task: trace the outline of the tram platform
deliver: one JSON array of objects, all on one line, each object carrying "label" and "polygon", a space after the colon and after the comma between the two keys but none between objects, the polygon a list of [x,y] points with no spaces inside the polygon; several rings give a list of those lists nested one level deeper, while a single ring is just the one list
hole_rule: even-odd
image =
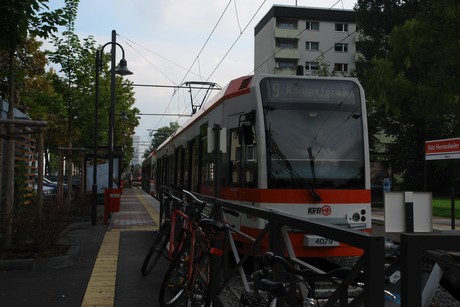
[{"label": "tram platform", "polygon": [[[90,220],[74,224],[66,239],[80,247],[76,260],[61,268],[33,270],[25,269],[6,270],[0,265],[0,299],[1,305],[8,306],[156,306],[158,301],[158,293],[164,272],[167,268],[167,261],[162,259],[148,276],[143,277],[140,272],[141,265],[154,237],[154,232],[158,227],[159,202],[140,189],[134,188],[125,188],[121,198],[120,211],[113,213],[107,225],[103,224],[103,219],[100,215],[97,225],[91,225]],[[434,217],[433,224],[435,231],[451,230],[450,219]],[[383,208],[374,208],[373,213],[373,223],[382,225],[384,218]],[[458,229],[460,229],[460,220],[457,220]]]},{"label": "tram platform", "polygon": [[166,259],[163,264],[159,262],[150,275],[143,277],[140,270],[144,258],[154,239],[154,232],[158,227],[159,202],[138,188],[125,188],[121,197],[120,212],[113,212],[107,224],[103,223],[103,206],[98,206],[98,220],[96,225],[91,225],[90,217],[71,225],[70,230],[64,239],[75,248],[70,248],[77,253],[72,257],[67,256],[48,258],[46,264],[40,260],[41,265],[28,265],[29,261],[0,261],[0,306],[156,306],[158,301],[158,291],[167,267]]}]

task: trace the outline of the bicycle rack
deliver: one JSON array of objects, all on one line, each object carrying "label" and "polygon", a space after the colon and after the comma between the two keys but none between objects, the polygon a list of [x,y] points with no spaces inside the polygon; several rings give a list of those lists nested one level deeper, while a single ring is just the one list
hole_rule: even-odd
[{"label": "bicycle rack", "polygon": [[[305,232],[320,235],[356,247],[361,248],[364,252],[353,268],[333,294],[325,306],[334,306],[335,302],[340,302],[340,306],[347,306],[361,302],[366,306],[384,307],[383,297],[384,289],[384,237],[373,235],[328,224],[316,222],[282,213],[234,203],[198,194],[195,195],[202,200],[214,205],[214,213],[216,217],[222,216],[221,209],[226,208],[267,220],[266,226],[254,240],[247,254],[241,259],[237,260],[238,264],[236,268],[230,272],[230,277],[242,272],[241,269],[242,265],[256,248],[265,236],[268,235],[269,249],[276,254],[283,255],[286,248],[290,243],[285,244],[285,239],[289,237],[283,234],[284,226],[288,226]],[[364,268],[364,291],[349,304],[347,295],[344,296],[344,291],[347,291],[348,286],[353,282]],[[382,276],[382,278],[373,278],[373,276]],[[222,283],[228,282],[229,278]]]},{"label": "bicycle rack", "polygon": [[453,232],[444,232],[440,233],[403,233],[400,235],[401,243],[401,306],[422,306],[422,302],[423,294],[421,282],[422,266],[422,256],[424,251],[431,250],[439,250],[460,251],[460,234]]},{"label": "bicycle rack", "polygon": [[[242,266],[250,256],[256,251],[261,241],[268,235],[268,249],[276,254],[282,255],[287,251],[290,258],[297,259],[287,233],[286,226],[309,233],[332,239],[362,249],[363,253],[349,273],[335,290],[324,306],[335,306],[336,302],[341,306],[384,306],[384,275],[385,266],[384,237],[354,230],[297,217],[285,213],[272,211],[235,203],[199,194],[192,193],[201,200],[214,205],[213,214],[214,218],[218,220],[222,218],[223,214],[222,208],[226,208],[266,220],[265,228],[261,230],[256,239],[246,235],[246,239],[253,242],[240,259],[230,229],[226,234],[237,265],[234,269],[227,273],[227,277],[220,287],[220,291],[229,280],[237,274],[241,275],[244,286],[248,287]],[[423,252],[429,250],[453,250],[460,251],[460,234],[453,232],[445,233],[401,233],[401,306],[422,306],[422,290],[421,277]],[[349,302],[347,292],[348,288],[363,271],[364,290]],[[226,305],[216,297],[215,300],[216,306]],[[228,260],[224,258],[224,270]],[[375,278],[375,276],[382,276],[382,278]],[[164,204],[169,205],[168,200]]]}]

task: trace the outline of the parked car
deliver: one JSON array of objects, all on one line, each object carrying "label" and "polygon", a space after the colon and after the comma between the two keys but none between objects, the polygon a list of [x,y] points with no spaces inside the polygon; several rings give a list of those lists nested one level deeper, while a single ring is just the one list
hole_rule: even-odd
[{"label": "parked car", "polygon": [[[55,185],[50,185],[44,182],[43,185],[43,197],[46,199],[54,199],[57,195],[57,187],[53,186]],[[34,186],[34,191],[37,192],[37,183],[35,183]]]},{"label": "parked car", "polygon": [[[58,183],[54,181],[47,177],[43,177],[44,185],[45,183],[50,186],[53,186],[55,189],[57,195],[58,187]],[[68,185],[65,183],[63,183],[63,188],[64,198],[68,196],[69,190]],[[71,197],[71,199],[74,199],[74,193],[72,189],[70,189]]]}]

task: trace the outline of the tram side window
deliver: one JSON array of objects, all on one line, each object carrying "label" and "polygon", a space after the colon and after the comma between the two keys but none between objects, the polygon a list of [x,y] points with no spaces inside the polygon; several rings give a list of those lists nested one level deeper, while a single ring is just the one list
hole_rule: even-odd
[{"label": "tram side window", "polygon": [[178,147],[175,152],[176,160],[176,170],[174,183],[179,185],[183,184],[183,179],[182,175],[183,169],[183,150],[182,146],[180,147]]},{"label": "tram side window", "polygon": [[174,175],[174,155],[171,155],[167,157],[167,181],[166,179],[167,184],[171,184],[173,183]]},{"label": "tram side window", "polygon": [[202,173],[201,171],[202,177],[201,184],[204,185],[210,185],[214,183],[214,170],[215,166],[214,155],[211,153],[207,153],[207,144],[208,140],[206,135],[205,134],[202,138],[203,154],[202,152],[203,157],[202,162]]},{"label": "tram side window", "polygon": [[178,177],[179,163],[179,148],[176,148],[174,151],[174,159],[173,176],[172,181],[173,179],[173,184],[177,185],[178,181]]},{"label": "tram side window", "polygon": [[190,190],[189,176],[190,158],[190,153],[189,144],[187,144],[187,146],[185,148],[183,158],[183,184],[185,189]]},{"label": "tram side window", "polygon": [[161,166],[162,165],[161,169],[161,173],[160,175],[161,179],[161,183],[164,185],[168,184],[167,183],[167,158],[168,157],[164,156],[160,159],[162,160]]},{"label": "tram side window", "polygon": [[201,179],[200,172],[200,160],[199,162],[200,152],[199,137],[198,135],[195,139],[193,148],[192,149],[192,170],[191,168],[192,174],[191,176],[192,180],[191,184],[192,186],[192,190],[196,192],[199,192],[199,184]]},{"label": "tram side window", "polygon": [[230,152],[229,159],[230,157],[229,170],[229,181],[232,186],[239,186],[240,182],[241,164],[241,145],[238,136],[236,128],[235,130],[231,131],[230,136]]},{"label": "tram side window", "polygon": [[246,163],[245,176],[245,186],[254,188],[257,187],[257,159],[256,146],[257,145],[253,144],[251,145],[247,145],[246,148],[246,155],[245,159]]}]

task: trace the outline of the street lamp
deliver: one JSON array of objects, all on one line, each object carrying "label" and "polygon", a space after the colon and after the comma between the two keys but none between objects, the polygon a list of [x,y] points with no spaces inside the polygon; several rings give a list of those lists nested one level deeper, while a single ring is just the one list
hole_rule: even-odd
[{"label": "street lamp", "polygon": [[[123,48],[120,44],[116,42],[116,31],[112,29],[112,40],[104,45],[96,51],[96,69],[95,92],[95,106],[94,139],[93,173],[92,200],[92,225],[96,225],[97,213],[97,174],[98,128],[99,95],[99,76],[102,71],[103,64],[102,59],[104,49],[107,45],[111,45],[111,72],[110,97],[109,120],[108,140],[109,144],[109,160],[108,183],[108,188],[113,188],[113,154],[114,148],[113,144],[114,128],[115,100],[115,74],[121,75],[121,76],[134,74],[127,68],[127,62],[125,59],[125,53]],[[115,48],[117,44],[122,49],[122,58],[118,66],[115,68],[116,58],[116,52]]]}]

